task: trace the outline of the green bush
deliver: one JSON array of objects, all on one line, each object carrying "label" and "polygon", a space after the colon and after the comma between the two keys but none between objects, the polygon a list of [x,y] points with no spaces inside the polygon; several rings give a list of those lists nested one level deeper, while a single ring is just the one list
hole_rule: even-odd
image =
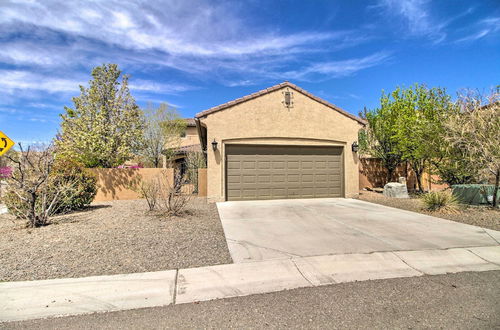
[{"label": "green bush", "polygon": [[78,210],[90,204],[93,200],[97,192],[97,179],[95,175],[78,162],[70,160],[57,160],[52,169],[50,177],[50,189],[56,189],[61,185],[68,182],[72,183],[72,188],[66,192],[64,198],[61,199],[57,208],[57,213],[61,213],[73,210]]},{"label": "green bush", "polygon": [[429,211],[436,211],[446,213],[457,213],[459,205],[458,199],[453,195],[451,191],[447,190],[442,191],[437,191],[431,192],[424,194],[420,197],[425,209]]}]

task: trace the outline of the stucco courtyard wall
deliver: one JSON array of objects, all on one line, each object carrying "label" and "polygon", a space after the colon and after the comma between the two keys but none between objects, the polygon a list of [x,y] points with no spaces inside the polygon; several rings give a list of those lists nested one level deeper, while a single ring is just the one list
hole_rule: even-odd
[{"label": "stucco courtyard wall", "polygon": [[[359,185],[358,155],[351,150],[351,144],[358,139],[358,131],[362,128],[362,124],[331,108],[314,100],[310,97],[288,87],[280,89],[220,111],[212,113],[200,118],[200,123],[207,128],[207,140],[209,145],[207,152],[207,195],[210,201],[225,200],[225,147],[229,144],[245,144],[335,146],[342,146],[344,150],[344,191],[346,197],[353,197],[358,195]],[[283,105],[283,92],[286,88],[293,92],[293,106],[288,108]],[[218,143],[218,151],[212,151],[211,142],[215,139]]]},{"label": "stucco courtyard wall", "polygon": [[132,186],[137,184],[142,180],[146,181],[155,179],[158,176],[160,176],[169,182],[173,182],[174,174],[174,169],[170,168],[141,168],[137,169],[133,168],[96,168],[90,170],[97,175],[98,181],[98,190],[94,200],[96,202],[100,201],[121,200],[128,200],[141,198],[139,193],[132,189]]}]

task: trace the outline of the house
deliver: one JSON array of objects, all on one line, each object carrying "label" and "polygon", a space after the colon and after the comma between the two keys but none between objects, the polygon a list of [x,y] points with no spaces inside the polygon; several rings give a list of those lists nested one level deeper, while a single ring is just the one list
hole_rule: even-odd
[{"label": "house", "polygon": [[357,147],[358,131],[366,124],[363,120],[316,96],[289,82],[285,82],[266,89],[198,113],[195,120],[201,146],[207,157],[207,196],[210,201],[334,197],[352,197],[358,195],[359,181],[358,162]]},{"label": "house", "polygon": [[186,157],[189,152],[201,152],[201,148],[195,121],[193,118],[185,118],[186,128],[179,140],[175,142],[175,152],[168,165],[165,155],[163,161],[164,167],[170,167],[174,168],[180,172],[177,173],[184,177],[187,170],[187,164]]}]

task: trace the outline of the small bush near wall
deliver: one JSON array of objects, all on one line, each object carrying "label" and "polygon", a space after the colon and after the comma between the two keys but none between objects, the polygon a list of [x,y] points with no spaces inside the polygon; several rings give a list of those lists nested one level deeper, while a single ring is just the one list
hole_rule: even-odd
[{"label": "small bush near wall", "polygon": [[85,168],[82,164],[72,160],[57,160],[52,169],[51,176],[56,188],[59,183],[69,181],[73,183],[73,187],[60,202],[58,209],[58,213],[81,209],[92,202],[97,192],[97,177],[92,172]]}]

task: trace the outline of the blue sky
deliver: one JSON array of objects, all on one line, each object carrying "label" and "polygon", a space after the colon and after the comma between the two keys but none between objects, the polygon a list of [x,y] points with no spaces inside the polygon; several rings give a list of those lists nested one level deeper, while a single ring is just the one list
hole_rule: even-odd
[{"label": "blue sky", "polygon": [[59,128],[59,115],[65,105],[72,106],[71,97],[79,95],[78,84],[87,84],[92,67],[105,63],[118,63],[123,72],[129,74],[132,93],[139,104],[166,102],[177,107],[183,116],[190,117],[203,110],[287,80],[355,114],[365,106],[372,108],[377,106],[382,89],[389,91],[400,85],[407,86],[416,82],[447,88],[451,95],[464,88],[477,88],[485,92],[500,83],[500,4],[499,0],[471,1],[380,0],[368,1],[265,1],[205,1],[189,0],[167,1],[55,1],[49,0],[21,1],[0,0],[0,129],[17,142],[29,143],[50,141]]}]

